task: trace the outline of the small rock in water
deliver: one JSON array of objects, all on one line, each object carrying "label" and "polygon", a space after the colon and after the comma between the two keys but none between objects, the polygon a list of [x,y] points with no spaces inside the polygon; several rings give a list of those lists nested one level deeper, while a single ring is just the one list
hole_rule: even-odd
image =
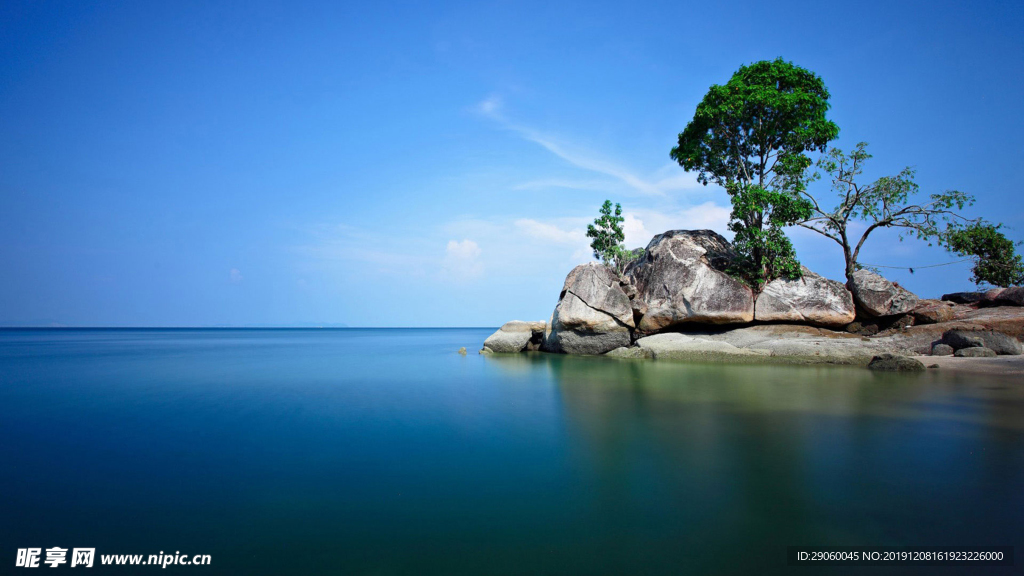
[{"label": "small rock in water", "polygon": [[924,364],[913,358],[892,354],[886,353],[874,357],[868,365],[868,369],[884,371],[921,371],[925,370]]},{"label": "small rock in water", "polygon": [[937,364],[932,364],[927,367],[930,369],[938,369],[940,366]]},{"label": "small rock in water", "polygon": [[493,353],[493,350],[485,346],[477,353],[484,355]]},{"label": "small rock in water", "polygon": [[970,348],[964,348],[957,351],[954,355],[957,357],[995,357],[997,356],[996,352],[990,349],[982,347],[974,347]]},{"label": "small rock in water", "polygon": [[467,353],[467,351],[465,347],[460,347],[459,351],[457,352],[461,355],[466,355]]}]

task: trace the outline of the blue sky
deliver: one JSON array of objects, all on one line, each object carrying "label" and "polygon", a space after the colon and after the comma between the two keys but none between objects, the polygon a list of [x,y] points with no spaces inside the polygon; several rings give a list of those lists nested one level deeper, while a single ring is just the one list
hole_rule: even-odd
[{"label": "blue sky", "polygon": [[[354,326],[495,326],[507,320],[548,318],[567,271],[590,257],[583,231],[605,198],[621,202],[627,215],[627,244],[638,247],[665,229],[710,227],[724,233],[729,201],[718,187],[701,187],[667,155],[709,85],[725,82],[740,64],[781,56],[822,75],[833,96],[831,116],[841,127],[839,147],[867,140],[874,155],[864,177],[872,179],[914,165],[924,193],[960,188],[980,200],[970,213],[1007,224],[1013,239],[1024,240],[1024,204],[1018,171],[1024,151],[1024,4],[1013,2],[745,3],[635,3],[493,2],[441,3],[155,2],[109,3],[8,1],[0,11],[0,325],[223,326],[348,324]],[[939,249],[881,234],[868,242],[861,260],[869,264],[923,266],[957,259]],[[971,288],[967,264],[887,274],[925,297]],[[801,261],[820,274],[841,279],[842,256],[830,241],[799,231],[792,233]]]}]

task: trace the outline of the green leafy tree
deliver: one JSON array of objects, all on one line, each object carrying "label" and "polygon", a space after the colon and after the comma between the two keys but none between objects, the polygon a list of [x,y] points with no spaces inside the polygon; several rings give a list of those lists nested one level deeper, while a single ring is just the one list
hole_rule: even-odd
[{"label": "green leafy tree", "polygon": [[1015,253],[1014,243],[1000,231],[1001,225],[979,222],[974,222],[969,225],[951,230],[945,239],[947,250],[963,256],[975,257],[975,263],[972,269],[972,279],[977,285],[988,284],[1004,287],[1024,284],[1024,265],[1021,255]]},{"label": "green leafy tree", "polygon": [[677,146],[671,150],[671,157],[688,171],[696,171],[701,184],[715,183],[724,187],[730,196],[733,207],[729,228],[736,234],[734,245],[740,257],[736,273],[756,288],[777,277],[795,278],[800,276],[800,266],[794,250],[783,229],[809,216],[810,204],[798,195],[805,183],[804,175],[812,162],[807,152],[826,150],[827,143],[838,136],[838,126],[827,118],[829,94],[820,76],[780,58],[740,67],[726,85],[713,85],[698,106],[693,119],[679,135]]},{"label": "green leafy tree", "polygon": [[[955,190],[930,195],[928,201],[916,203],[911,200],[920,190],[914,179],[915,171],[909,166],[896,175],[883,177],[870,184],[857,183],[864,164],[872,156],[866,152],[867,143],[860,142],[849,155],[837,148],[832,148],[818,160],[817,167],[830,177],[832,190],[838,194],[839,204],[830,209],[809,193],[806,186],[800,188],[798,193],[811,204],[811,216],[798,223],[802,227],[812,230],[836,242],[842,247],[845,260],[845,271],[848,281],[859,267],[858,260],[861,249],[870,235],[880,228],[894,228],[900,231],[900,240],[909,235],[930,242],[945,243],[949,231],[972,222],[956,211],[974,203],[974,196]],[[856,220],[866,221],[868,225],[858,237],[850,235],[849,224]],[[806,180],[816,180],[822,177],[819,171]]]},{"label": "green leafy tree", "polygon": [[613,206],[610,200],[606,200],[600,209],[600,215],[587,229],[587,237],[592,238],[591,246],[595,257],[618,274],[622,274],[628,264],[643,254],[643,249],[627,250],[622,243],[625,237],[621,225],[623,221],[621,205],[617,203]]}]

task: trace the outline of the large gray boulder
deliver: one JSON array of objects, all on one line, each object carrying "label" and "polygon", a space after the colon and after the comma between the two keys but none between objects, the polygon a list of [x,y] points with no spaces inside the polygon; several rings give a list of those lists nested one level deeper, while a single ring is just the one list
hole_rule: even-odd
[{"label": "large gray boulder", "polygon": [[974,331],[964,330],[950,330],[943,334],[942,342],[949,345],[955,350],[974,347],[982,347],[986,344]]},{"label": "large gray boulder", "polygon": [[497,331],[487,338],[484,342],[484,347],[489,348],[492,352],[505,353],[516,353],[531,349],[535,350],[539,348],[544,336],[546,325],[544,321],[527,322],[521,321],[510,321],[505,324]]},{"label": "large gray boulder", "polygon": [[879,275],[867,270],[857,270],[847,284],[850,290],[857,306],[867,314],[875,317],[899,315],[908,313],[916,307],[918,303],[917,296],[898,285],[893,283]]},{"label": "large gray boulder", "polygon": [[643,313],[636,328],[641,332],[650,333],[686,323],[730,324],[751,322],[754,318],[753,292],[742,283],[723,272],[736,256],[726,238],[710,230],[687,231],[675,230],[656,235],[647,246],[644,256],[627,270],[627,275],[639,294],[634,298],[643,304],[635,307]]},{"label": "large gray boulder", "polygon": [[856,312],[852,295],[842,283],[822,277],[803,266],[803,277],[795,280],[777,279],[767,283],[755,301],[754,319],[761,322],[796,322],[828,327],[842,327],[854,321]]},{"label": "large gray boulder", "polygon": [[567,277],[551,320],[551,331],[544,340],[543,349],[547,351],[575,354],[602,354],[619,347],[628,346],[631,341],[631,331],[634,327],[633,313],[629,298],[621,288],[618,277],[604,265],[597,263],[590,263],[575,267]]},{"label": "large gray boulder", "polygon": [[1021,355],[1024,350],[1024,346],[1012,336],[1003,333],[990,330],[974,330],[954,329],[943,333],[943,343],[947,344],[956,350],[978,347],[984,347],[992,350],[1001,355]]}]

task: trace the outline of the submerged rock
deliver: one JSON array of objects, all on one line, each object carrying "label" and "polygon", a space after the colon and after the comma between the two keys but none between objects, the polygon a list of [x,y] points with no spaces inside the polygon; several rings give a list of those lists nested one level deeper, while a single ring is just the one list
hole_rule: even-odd
[{"label": "submerged rock", "polygon": [[632,359],[649,359],[653,358],[652,350],[638,346],[632,346],[630,347],[623,347],[617,348],[606,353],[605,355],[609,357]]},{"label": "submerged rock", "polygon": [[907,371],[911,372],[924,371],[925,367],[923,363],[914,358],[893,354],[886,353],[873,357],[868,366],[869,369],[883,371],[893,371],[902,372]]},{"label": "submerged rock", "polygon": [[754,319],[760,322],[794,322],[827,327],[840,327],[851,323],[855,318],[855,309],[852,295],[842,283],[822,277],[803,266],[803,277],[795,280],[777,279],[767,283],[755,301]]},{"label": "submerged rock", "polygon": [[634,327],[633,310],[629,299],[620,285],[618,277],[604,265],[597,263],[590,263],[575,267],[567,277],[551,320],[551,331],[544,340],[543,349],[547,351],[575,354],[601,354],[620,347],[629,345],[631,341],[631,331]]},{"label": "submerged rock", "polygon": [[710,230],[687,231],[675,230],[655,236],[648,245],[642,258],[628,268],[627,274],[638,293],[637,297],[646,308],[636,327],[640,332],[650,333],[687,323],[727,324],[734,323],[748,323],[754,320],[754,303],[752,290],[724,271],[735,260],[735,254],[725,238]]},{"label": "submerged rock", "polygon": [[914,309],[918,303],[917,296],[898,285],[868,270],[857,270],[853,275],[848,284],[856,304],[862,310],[870,316],[889,316],[905,314]]}]

